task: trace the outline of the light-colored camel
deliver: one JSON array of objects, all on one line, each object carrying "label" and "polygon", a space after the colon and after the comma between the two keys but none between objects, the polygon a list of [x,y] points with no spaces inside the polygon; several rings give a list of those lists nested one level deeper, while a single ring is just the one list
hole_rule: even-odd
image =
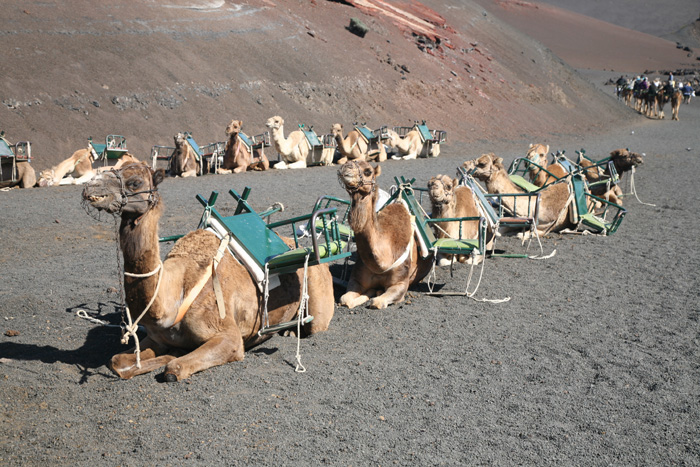
[{"label": "light-colored camel", "polygon": [[[145,326],[148,335],[140,344],[141,367],[137,367],[137,358],[133,351],[117,354],[111,360],[111,369],[124,380],[165,366],[164,378],[169,381],[185,380],[192,374],[214,366],[244,359],[244,351],[266,340],[269,336],[257,336],[261,327],[263,295],[247,270],[226,251],[221,259],[215,273],[221,287],[224,309],[223,319],[218,309],[212,278],[213,261],[221,242],[212,232],[199,229],[188,234],[176,242],[163,263],[160,258],[158,223],[164,209],[157,187],[164,175],[162,170],[154,172],[144,163],[125,164],[120,170],[101,173],[84,188],[83,199],[93,207],[120,216],[119,243],[124,259],[124,287],[128,311],[134,321],[145,311],[143,318],[136,323]],[[326,330],[334,314],[334,303],[332,279],[327,264],[310,267],[308,271],[308,312],[314,319],[303,328],[303,336]],[[270,325],[292,320],[298,312],[302,293],[303,269],[297,272],[279,276],[281,285],[271,290],[268,305]]]},{"label": "light-colored camel", "polygon": [[284,137],[284,120],[279,116],[274,116],[267,120],[266,125],[270,130],[272,139],[276,150],[281,156],[282,160],[273,166],[276,169],[289,169],[306,168],[308,164],[312,164],[310,149],[304,131],[298,130],[291,132],[287,138]]},{"label": "light-colored camel", "polygon": [[40,172],[40,177],[36,184],[41,187],[50,186],[58,186],[66,175],[70,175],[74,178],[70,182],[70,184],[84,184],[92,178],[98,173],[108,170],[114,169],[118,169],[125,163],[138,161],[131,153],[124,153],[117,161],[114,166],[101,167],[94,169],[92,168],[93,156],[89,148],[76,151],[70,158],[63,161],[50,169],[46,169]]},{"label": "light-colored camel", "polygon": [[269,169],[269,162],[262,147],[258,150],[254,150],[256,154],[254,158],[249,149],[240,137],[243,122],[240,120],[232,120],[226,128],[227,141],[223,158],[222,166],[218,168],[216,172],[220,174],[240,173],[248,170],[263,171]]},{"label": "light-colored camel", "polygon": [[[538,234],[543,235],[550,232],[556,232],[573,226],[568,215],[573,199],[569,192],[569,188],[567,182],[561,182],[548,185],[539,192],[541,194],[538,218]],[[511,181],[503,165],[503,159],[491,153],[483,155],[477,159],[464,162],[462,166],[469,172],[473,172],[474,177],[484,182],[489,193],[523,193],[521,189]],[[528,203],[517,203],[517,211],[513,214],[520,217],[531,217],[532,213],[528,211]],[[512,212],[514,211],[514,201],[508,197],[504,197],[503,202],[504,206]]]},{"label": "light-colored camel", "polygon": [[187,141],[187,134],[179,133],[174,136],[175,150],[172,156],[170,166],[170,175],[177,177],[190,177],[197,176],[200,171],[200,167],[201,161],[197,161],[198,157],[193,149]]},{"label": "light-colored camel", "polygon": [[561,164],[555,162],[549,166],[547,158],[549,151],[549,145],[535,144],[530,144],[526,157],[532,162],[545,170],[541,170],[537,167],[530,165],[528,170],[529,176],[533,184],[539,187],[555,182],[558,179],[565,177],[568,173]]},{"label": "light-colored camel", "polygon": [[402,159],[406,160],[415,159],[419,156],[422,157],[438,157],[440,153],[440,145],[436,143],[430,144],[424,144],[421,139],[420,133],[417,129],[413,129],[402,138],[394,130],[387,130],[388,136],[387,143],[389,146],[398,150],[399,154],[391,157],[396,160]]},{"label": "light-colored camel", "polygon": [[342,165],[349,160],[354,160],[358,159],[365,160],[375,160],[378,162],[386,161],[387,157],[383,142],[379,142],[379,149],[370,151],[368,144],[357,129],[352,130],[343,138],[343,124],[337,123],[332,126],[331,131],[335,138],[337,143],[337,149],[341,156],[337,163]]},{"label": "light-colored camel", "polygon": [[[431,218],[479,217],[480,213],[474,195],[469,187],[459,185],[458,180],[445,175],[438,175],[431,178],[428,184],[428,188],[431,205]],[[433,224],[436,238],[450,238],[455,239],[460,238],[460,222],[441,222]],[[478,237],[479,230],[477,222],[463,222],[461,229],[461,238],[474,239]],[[452,261],[454,255],[438,254],[438,266],[448,266]],[[457,260],[463,263],[468,261],[469,257],[465,255],[457,255]]]},{"label": "light-colored camel", "polygon": [[[631,152],[628,149],[622,148],[611,151],[610,156],[620,180],[621,181],[624,173],[632,170],[637,166],[643,164],[643,158],[640,154]],[[603,184],[598,184],[591,187],[591,193],[606,200],[622,206],[622,190],[618,184],[609,187]],[[594,184],[602,179],[607,179],[611,177],[607,165],[604,170],[597,167],[593,167],[593,162],[583,158],[579,163],[584,170],[584,174],[589,184]]]},{"label": "light-colored camel", "polygon": [[415,239],[410,214],[406,207],[401,203],[390,204],[377,213],[374,208],[379,192],[376,179],[381,173],[380,165],[374,168],[366,161],[357,160],[347,162],[338,169],[339,179],[351,198],[351,210],[349,223],[354,233],[358,257],[351,273],[346,292],[340,299],[340,304],[352,309],[369,301],[369,307],[380,309],[402,301],[410,285],[418,283],[429,272],[432,262],[431,256],[425,259],[420,258]]},{"label": "light-colored camel", "polygon": [[93,160],[91,150],[88,148],[75,151],[71,156],[52,168],[41,171],[37,183],[38,186],[43,187],[59,185],[62,179],[67,175],[72,175],[73,177],[71,184],[81,184],[86,182],[94,176],[95,172],[92,167]]},{"label": "light-colored camel", "polygon": [[[29,162],[25,161],[16,162],[14,169],[13,167],[11,162],[2,165],[2,171],[3,177],[9,178],[6,174],[10,174],[9,179],[0,181],[0,187],[1,189],[17,187],[22,188],[31,188],[37,183],[36,174],[34,169]],[[11,173],[15,169],[14,180],[13,182]]]}]

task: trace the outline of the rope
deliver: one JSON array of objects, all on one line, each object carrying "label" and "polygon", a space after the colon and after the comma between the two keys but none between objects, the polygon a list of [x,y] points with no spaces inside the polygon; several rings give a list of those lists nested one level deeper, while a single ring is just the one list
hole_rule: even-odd
[{"label": "rope", "polygon": [[133,336],[135,343],[136,364],[137,368],[141,369],[140,354],[140,342],[137,335],[138,327],[138,322],[143,318],[154,302],[158,294],[162,277],[163,263],[159,261],[159,265],[151,272],[143,274],[128,273],[124,270],[124,275],[129,277],[142,278],[150,277],[158,273],[158,279],[155,291],[149,303],[136,320],[132,322],[131,314],[127,305],[126,310],[127,323],[123,332],[121,340],[122,344],[128,344],[129,340],[129,336]]},{"label": "rope", "polygon": [[300,373],[306,372],[306,369],[301,362],[300,348],[301,336],[301,324],[308,314],[308,301],[309,297],[308,292],[308,262],[310,255],[310,251],[306,256],[304,266],[304,274],[302,292],[299,311],[298,310],[297,329],[297,335],[296,364],[295,372]]},{"label": "rope", "polygon": [[262,321],[263,319],[262,327],[258,332],[258,336],[261,336],[260,332],[261,333],[265,328],[269,327],[268,307],[269,291],[269,270],[268,263],[265,263],[265,273],[263,281],[264,289],[263,314]]},{"label": "rope", "polygon": [[645,205],[655,207],[657,206],[654,204],[642,202],[639,198],[637,194],[636,187],[635,188],[634,175],[636,170],[635,167],[632,167],[630,178],[630,185],[632,192],[639,203]]}]

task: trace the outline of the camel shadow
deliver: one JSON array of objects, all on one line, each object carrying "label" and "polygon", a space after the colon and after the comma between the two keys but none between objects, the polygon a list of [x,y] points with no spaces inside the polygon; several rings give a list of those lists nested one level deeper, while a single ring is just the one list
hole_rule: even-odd
[{"label": "camel shadow", "polygon": [[[101,376],[105,378],[118,378],[105,368],[112,355],[124,351],[125,347],[120,342],[121,330],[117,327],[98,326],[89,329],[82,345],[78,348],[70,350],[62,349],[49,345],[39,345],[9,342],[0,342],[0,355],[7,359],[19,361],[39,361],[45,363],[62,363],[76,367],[80,374],[79,384],[85,384],[91,376]],[[106,318],[113,324],[118,325],[120,318],[118,313],[110,313]],[[79,309],[86,309],[85,303],[65,310],[74,314]],[[110,308],[116,308],[109,304],[99,303],[97,309]]]}]

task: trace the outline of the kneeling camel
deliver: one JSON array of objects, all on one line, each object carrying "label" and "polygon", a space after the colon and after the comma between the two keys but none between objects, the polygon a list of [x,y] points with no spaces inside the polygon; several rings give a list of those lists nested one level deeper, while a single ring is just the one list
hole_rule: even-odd
[{"label": "kneeling camel", "polygon": [[[119,243],[124,259],[124,286],[128,311],[133,320],[144,314],[138,323],[146,328],[148,335],[140,344],[140,366],[131,351],[115,355],[111,360],[111,369],[124,380],[165,366],[164,378],[170,382],[185,379],[194,373],[215,366],[244,359],[244,351],[266,340],[269,336],[257,336],[262,324],[261,306],[264,296],[247,270],[226,251],[214,272],[220,283],[225,311],[223,319],[217,305],[212,277],[213,261],[221,242],[214,233],[206,230],[196,230],[179,239],[162,263],[160,258],[158,223],[164,208],[157,186],[163,179],[163,171],[153,172],[145,163],[125,164],[120,170],[102,173],[88,184],[83,191],[83,201],[97,209],[120,216]],[[310,267],[308,273],[308,311],[315,318],[303,328],[302,335],[326,330],[334,312],[333,284],[326,264]],[[302,292],[303,270],[279,276],[281,285],[271,290],[268,304],[270,325],[292,320],[299,309]]]}]

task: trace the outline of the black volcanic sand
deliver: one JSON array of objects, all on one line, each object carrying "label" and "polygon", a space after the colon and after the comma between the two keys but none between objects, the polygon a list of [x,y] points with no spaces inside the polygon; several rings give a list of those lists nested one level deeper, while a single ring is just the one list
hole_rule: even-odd
[{"label": "black volcanic sand", "polygon": [[[157,372],[121,382],[104,364],[121,349],[118,329],[96,325],[75,316],[80,308],[115,325],[119,321],[117,261],[112,218],[97,222],[80,208],[80,186],[1,192],[4,219],[0,227],[0,263],[4,272],[0,287],[0,433],[0,465],[290,465],[294,464],[385,465],[483,464],[660,465],[700,463],[698,280],[699,261],[697,184],[700,150],[697,101],[681,109],[681,122],[647,120],[630,128],[623,123],[606,133],[546,142],[571,154],[581,146],[597,158],[620,146],[647,154],[635,178],[640,200],[657,205],[648,207],[627,196],[628,213],[618,233],[611,237],[549,235],[543,242],[545,253],[558,250],[550,260],[488,259],[477,298],[513,298],[499,305],[458,297],[429,297],[421,284],[405,302],[385,310],[337,309],[329,331],[302,341],[301,354],[307,373],[294,373],[296,338],[277,336],[246,354],[244,362],[212,368],[180,383],[166,384]],[[276,200],[286,203],[288,216],[307,212],[319,194],[343,195],[333,167],[164,181],[161,190],[166,207],[161,234],[173,234],[195,228],[202,210],[194,195],[252,186],[252,204],[261,210]],[[493,149],[509,161],[526,151],[528,141],[481,142],[470,147],[447,144],[439,159],[384,163],[381,187],[388,190],[394,175],[415,176],[421,186],[435,173],[452,173],[462,161]],[[460,265],[453,276],[440,270],[437,282],[455,290],[463,288],[468,267]],[[223,210],[233,205],[225,193],[218,203]],[[517,242],[499,242],[517,250]]]}]

